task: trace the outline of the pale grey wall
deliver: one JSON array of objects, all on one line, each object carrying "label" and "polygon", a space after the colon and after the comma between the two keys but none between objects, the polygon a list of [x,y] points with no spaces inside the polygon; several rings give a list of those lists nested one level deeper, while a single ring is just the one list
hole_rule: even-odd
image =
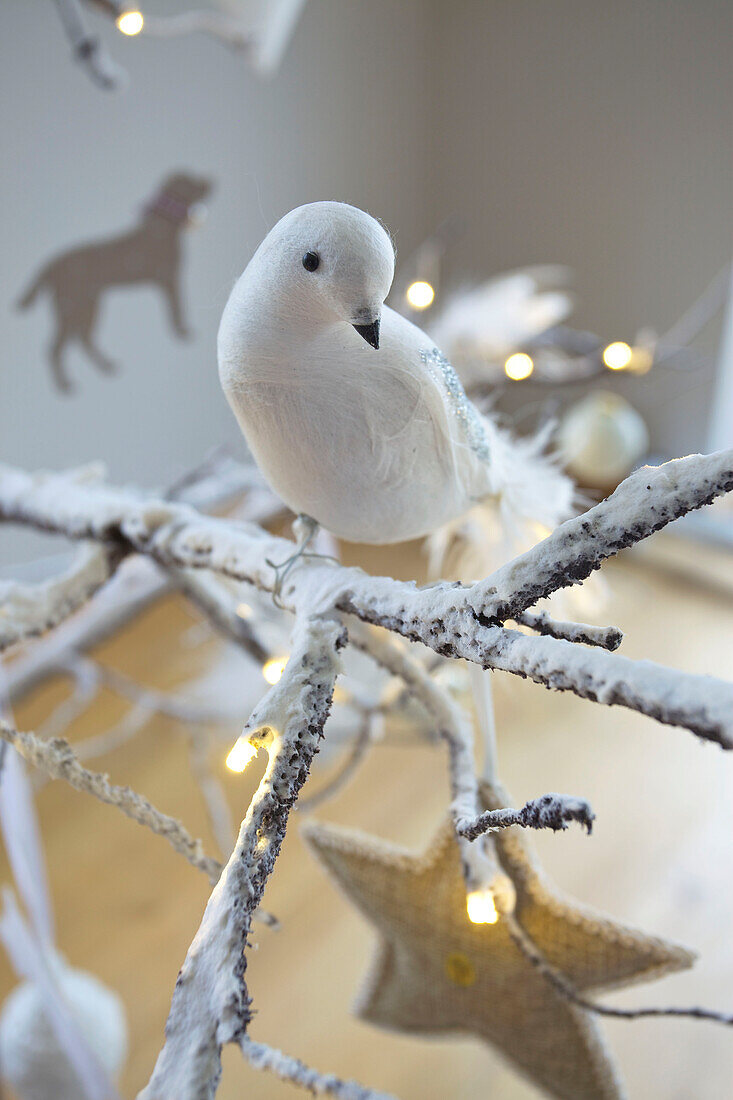
[{"label": "pale grey wall", "polygon": [[[434,66],[432,171],[437,192],[436,218],[459,210],[470,229],[449,256],[453,271],[481,273],[534,262],[559,261],[575,269],[580,298],[576,321],[611,339],[632,339],[640,326],[649,323],[664,331],[733,255],[733,4],[726,0],[524,0],[520,3],[455,0],[437,5],[439,56]],[[652,446],[672,454],[705,447],[712,372],[703,369],[692,375],[657,371],[643,381],[610,378],[646,415],[652,430]],[[541,398],[540,386],[523,386],[522,401]],[[718,334],[710,332],[705,346],[714,350]]]},{"label": "pale grey wall", "polygon": [[[420,0],[313,0],[306,7],[280,73],[268,82],[253,77],[241,57],[211,39],[126,40],[99,18],[89,19],[130,72],[130,87],[122,94],[101,93],[72,62],[51,1],[4,0],[0,7],[0,90],[3,102],[0,201],[4,216],[0,294],[0,458],[29,467],[59,468],[104,456],[114,478],[152,484],[171,478],[223,439],[239,443],[239,432],[219,390],[215,356],[216,327],[230,287],[268,228],[293,205],[322,198],[343,198],[379,214],[394,230],[399,248],[414,248],[430,219],[423,170],[428,120],[424,107],[429,74],[424,62],[430,25]],[[184,284],[196,340],[182,344],[169,331],[157,290],[142,288],[114,292],[105,305],[100,331],[101,343],[124,365],[118,379],[102,378],[79,353],[72,366],[80,396],[61,398],[51,387],[43,353],[52,332],[48,302],[40,300],[28,313],[15,313],[13,303],[32,273],[56,251],[130,226],[138,208],[166,173],[180,167],[211,175],[217,183],[206,225],[187,236]],[[21,543],[1,533],[0,561]]]}]

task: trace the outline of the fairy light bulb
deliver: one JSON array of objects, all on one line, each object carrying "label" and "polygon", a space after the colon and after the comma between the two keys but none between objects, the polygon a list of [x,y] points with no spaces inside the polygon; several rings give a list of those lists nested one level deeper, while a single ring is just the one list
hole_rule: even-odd
[{"label": "fairy light bulb", "polygon": [[228,769],[236,773],[242,773],[249,763],[256,757],[258,750],[246,737],[242,736],[236,742],[230,751],[226,759],[226,765]]},{"label": "fairy light bulb", "polygon": [[498,915],[492,891],[488,889],[473,891],[467,895],[466,904],[467,913],[470,921],[475,924],[493,924],[497,922]]},{"label": "fairy light bulb", "polygon": [[529,378],[534,369],[534,364],[532,359],[527,353],[514,353],[508,357],[504,365],[505,374],[513,381],[519,381]]},{"label": "fairy light bulb", "polygon": [[253,614],[253,609],[249,604],[242,602],[237,605],[236,610],[237,615],[244,620],[247,620],[251,618]]},{"label": "fairy light bulb", "polygon": [[288,657],[277,657],[271,658],[264,663],[262,670],[262,674],[267,683],[274,686],[280,679],[287,663]]},{"label": "fairy light bulb", "polygon": [[611,342],[604,350],[602,357],[605,365],[611,370],[623,370],[628,367],[631,362],[632,356],[632,349],[628,344],[622,341]]},{"label": "fairy light bulb", "polygon": [[128,10],[121,13],[116,20],[116,25],[119,31],[127,36],[134,36],[138,34],[142,31],[144,24],[144,18],[142,14],[139,10]]},{"label": "fairy light bulb", "polygon": [[425,281],[419,280],[412,283],[408,288],[406,292],[407,303],[414,309],[419,310],[424,310],[434,303],[435,293],[433,286]]}]

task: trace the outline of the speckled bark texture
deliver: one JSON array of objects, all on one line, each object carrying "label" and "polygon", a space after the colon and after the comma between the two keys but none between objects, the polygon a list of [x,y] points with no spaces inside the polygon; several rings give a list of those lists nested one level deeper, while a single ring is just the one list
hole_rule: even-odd
[{"label": "speckled bark texture", "polygon": [[248,724],[248,729],[269,743],[269,765],[243,821],[235,848],[209,900],[200,926],[178,977],[166,1029],[166,1041],[148,1086],[140,1094],[140,1100],[208,1100],[215,1095],[221,1071],[220,1051],[223,1043],[244,1041],[251,1018],[251,1003],[245,980],[247,942],[253,912],[260,901],[284,837],[289,813],[305,780],[323,734],[338,669],[337,652],[345,640],[340,622],[313,617],[298,622],[290,659],[281,679],[268,693]]},{"label": "speckled bark texture", "polygon": [[565,830],[571,821],[579,822],[590,835],[595,817],[587,801],[571,796],[556,794],[546,794],[529,801],[519,810],[508,808],[486,811],[478,816],[474,822],[458,831],[468,839],[474,839],[486,832],[517,826],[536,829]]}]

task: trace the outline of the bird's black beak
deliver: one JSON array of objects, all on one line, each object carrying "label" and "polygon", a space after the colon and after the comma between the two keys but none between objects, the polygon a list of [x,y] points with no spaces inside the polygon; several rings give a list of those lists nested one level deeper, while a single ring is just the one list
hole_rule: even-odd
[{"label": "bird's black beak", "polygon": [[354,324],[353,327],[363,339],[375,349],[379,349],[380,318],[368,324]]}]

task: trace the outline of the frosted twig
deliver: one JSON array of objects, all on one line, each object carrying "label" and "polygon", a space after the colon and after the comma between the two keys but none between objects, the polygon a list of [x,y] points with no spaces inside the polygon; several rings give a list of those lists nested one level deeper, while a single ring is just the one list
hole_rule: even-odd
[{"label": "frosted twig", "polygon": [[179,569],[170,565],[166,571],[181,592],[195,604],[218,630],[244,649],[258,664],[263,664],[270,655],[255,634],[250,624],[238,613],[229,593],[225,590],[220,579],[208,572]]},{"label": "frosted twig", "polygon": [[[633,475],[610,499],[565,524],[535,548],[471,587],[440,584],[427,589],[313,559],[299,561],[283,585],[282,602],[297,615],[292,654],[281,680],[257,707],[246,728],[251,743],[268,746],[269,764],[242,824],[236,846],[210,898],[173,995],[165,1045],[141,1100],[212,1100],[221,1072],[220,1051],[224,1042],[243,1042],[252,1014],[245,981],[246,947],[252,919],[279,851],[289,815],[319,745],[338,670],[336,652],[344,640],[340,612],[353,614],[352,640],[403,681],[424,706],[449,746],[453,818],[457,828],[467,882],[481,883],[482,867],[493,850],[490,835],[474,844],[466,838],[481,817],[473,755],[473,730],[456,705],[399,643],[361,624],[372,623],[427,645],[436,653],[507,671],[599,702],[622,704],[733,748],[733,686],[614,656],[600,648],[586,649],[577,642],[614,642],[616,634],[524,615],[536,601],[588,576],[607,557],[733,487],[733,451],[711,456],[694,456]],[[109,487],[82,485],[69,476],[35,475],[0,467],[0,518],[25,523],[80,539],[92,539],[146,555],[169,570],[204,569],[272,591],[273,577],[268,561],[286,558],[292,545],[251,524],[204,516],[182,503],[151,500]],[[489,828],[507,821],[562,826],[569,816],[590,821],[590,811],[579,803],[535,801],[519,811],[502,811]],[[229,631],[236,628],[217,581],[209,577],[200,606]],[[526,635],[502,626],[510,617],[573,639]]]},{"label": "frosted twig", "polygon": [[[141,703],[132,705],[120,721],[107,729],[76,742],[75,747],[76,758],[81,762],[94,759],[114,751],[135,737],[151,719],[151,710]],[[71,703],[77,696],[73,696],[53,712],[48,722],[43,724],[37,732],[43,741],[48,741],[53,737],[60,736],[63,730],[68,729],[68,713],[64,711],[65,705]],[[53,778],[48,772],[38,771],[33,781],[33,788],[37,793]]]},{"label": "frosted twig", "polygon": [[481,803],[475,766],[473,726],[463,711],[451,697],[395,639],[362,624],[350,624],[350,641],[393,675],[401,679],[410,693],[418,700],[436,725],[438,733],[448,746],[451,799],[450,810],[461,855],[461,863],[467,891],[482,889],[493,880],[498,880],[500,869],[495,849],[489,841],[476,844],[466,837],[464,830],[470,827],[480,813]]},{"label": "frosted twig", "polygon": [[326,1095],[333,1096],[340,1100],[395,1100],[391,1095],[367,1088],[353,1081],[343,1080],[332,1074],[322,1074],[306,1065],[301,1061],[265,1044],[251,1040],[248,1036],[244,1036],[238,1041],[243,1054],[255,1069],[269,1071],[281,1078],[310,1091],[313,1095]]},{"label": "frosted twig", "polygon": [[[459,842],[472,841],[492,830],[515,824],[533,828],[565,829],[565,821],[577,820],[590,831],[594,815],[586,801],[568,796],[547,794],[529,802],[520,810],[504,809],[479,813],[480,799],[474,764],[472,728],[461,710],[444,690],[400,647],[391,639],[358,624],[350,629],[350,642],[367,653],[383,667],[402,680],[438,724],[441,734],[448,743],[451,762],[450,776],[453,799],[451,809]],[[465,843],[461,847],[465,864]]]},{"label": "frosted twig", "polygon": [[480,803],[474,758],[473,729],[462,709],[453,701],[449,695],[407,651],[392,638],[358,623],[349,625],[349,639],[352,645],[366,653],[384,669],[401,680],[424,708],[435,723],[440,736],[447,742],[449,752],[451,790],[452,794],[451,811],[458,833],[476,818]]},{"label": "frosted twig", "polygon": [[65,669],[73,678],[73,690],[50,714],[40,725],[37,731],[38,735],[44,739],[62,735],[69,727],[88,707],[98,692],[101,677],[98,667],[92,662],[73,653]]},{"label": "frosted twig", "polygon": [[729,1026],[733,1026],[733,1014],[697,1007],[643,1007],[627,1009],[604,1005],[583,996],[561,972],[548,961],[513,913],[506,913],[502,915],[510,935],[525,956],[552,987],[570,1002],[592,1013],[608,1017],[630,1020],[648,1017],[678,1017],[693,1018],[720,1023]]},{"label": "frosted twig", "polygon": [[260,901],[284,837],[289,813],[305,780],[322,738],[339,667],[337,653],[345,640],[342,624],[334,620],[305,615],[296,621],[290,658],[281,678],[256,709],[246,727],[252,738],[268,745],[269,763],[241,826],[237,844],[207,904],[203,919],[185,960],[174,991],[166,1029],[166,1041],[147,1087],[140,1093],[139,1100],[210,1100],[214,1096],[221,1071],[221,1046],[227,1042],[242,1042],[251,1019],[250,1000],[245,982],[246,952],[252,913]]},{"label": "frosted twig", "polygon": [[[79,653],[110,636],[122,625],[168,589],[169,580],[152,559],[128,556],[105,586],[72,619],[67,620],[50,635],[36,641],[21,653],[6,670],[7,693],[12,702],[50,673],[65,665],[69,649]],[[282,512],[283,505],[265,486],[255,466],[238,463],[220,449],[183,476],[166,491],[165,498],[193,504],[204,511],[220,506],[246,494],[244,504],[248,519],[264,523]]]},{"label": "frosted twig", "polygon": [[[209,766],[206,738],[200,735],[192,734],[189,739],[189,758],[193,775],[204,800],[210,824],[222,856],[228,858],[234,846],[235,838],[235,831],[227,800],[221,785]],[[273,930],[279,930],[280,924],[276,916],[260,907],[253,912],[252,919]]]},{"label": "frosted twig", "polygon": [[513,672],[555,690],[569,690],[583,698],[608,705],[620,705],[654,718],[664,724],[686,727],[702,739],[715,742],[725,749],[733,749],[733,685],[707,676],[674,671],[648,660],[634,660],[599,650],[589,650],[569,642],[548,637],[531,637],[503,628],[496,627],[478,631],[470,651],[482,666]]},{"label": "frosted twig", "polygon": [[223,709],[218,709],[209,705],[203,705],[175,694],[160,691],[140,684],[135,680],[112,668],[98,664],[100,677],[105,684],[124,697],[136,704],[146,708],[149,714],[161,714],[184,723],[195,724],[219,723],[228,716]]},{"label": "frosted twig", "polygon": [[37,584],[30,584],[11,581],[0,581],[0,651],[24,639],[41,634],[65,620],[87,601],[112,576],[121,556],[113,549],[94,543],[81,546],[70,567],[59,576]]},{"label": "frosted twig", "polygon": [[590,835],[595,816],[589,804],[584,800],[571,796],[555,794],[544,794],[538,798],[528,801],[520,810],[507,808],[486,811],[476,818],[474,822],[459,829],[462,836],[472,840],[487,832],[510,827],[516,825],[527,828],[538,829],[566,830],[568,822],[575,821],[581,824]]},{"label": "frosted twig", "polygon": [[516,621],[540,634],[577,643],[604,648],[614,652],[620,645],[623,639],[623,633],[617,627],[599,627],[592,625],[554,620],[545,612],[536,612],[527,610],[518,615]]},{"label": "frosted twig", "polygon": [[221,868],[219,863],[204,854],[200,840],[193,839],[181,823],[156,809],[149,801],[129,788],[111,784],[105,775],[89,771],[80,765],[70,745],[65,740],[58,738],[48,741],[42,741],[32,733],[17,730],[0,719],[0,737],[15,747],[28,762],[46,771],[54,778],[64,779],[75,789],[92,794],[101,801],[118,808],[129,817],[167,839],[171,846],[193,866],[207,874],[212,883],[216,882]]},{"label": "frosted twig", "polygon": [[692,455],[653,467],[642,467],[622,482],[611,496],[581,515],[562,524],[544,540],[467,591],[462,602],[484,621],[502,622],[517,615],[554,592],[585,579],[609,557],[638,542],[685,514],[712,502],[716,497],[733,489],[733,453],[732,449],[708,455]]},{"label": "frosted twig", "polygon": [[[733,745],[733,685],[676,672],[549,637],[529,637],[491,624],[521,614],[533,602],[588,575],[612,554],[733,486],[733,450],[709,456],[692,456],[633,474],[608,500],[557,529],[550,537],[485,580],[468,587],[442,584],[418,591],[413,584],[366,576],[362,571],[312,559],[296,564],[280,596],[291,609],[317,600],[324,611],[342,610],[426,644],[439,653],[507,671],[599,702],[628,706],[668,724],[688,726],[695,733],[729,748]],[[183,505],[149,501],[107,487],[81,486],[62,476],[27,474],[4,466],[0,470],[0,517],[64,533],[73,538],[116,539],[166,565],[207,568],[272,591],[273,576],[267,560],[283,560],[292,545],[253,525],[206,517]]]}]

